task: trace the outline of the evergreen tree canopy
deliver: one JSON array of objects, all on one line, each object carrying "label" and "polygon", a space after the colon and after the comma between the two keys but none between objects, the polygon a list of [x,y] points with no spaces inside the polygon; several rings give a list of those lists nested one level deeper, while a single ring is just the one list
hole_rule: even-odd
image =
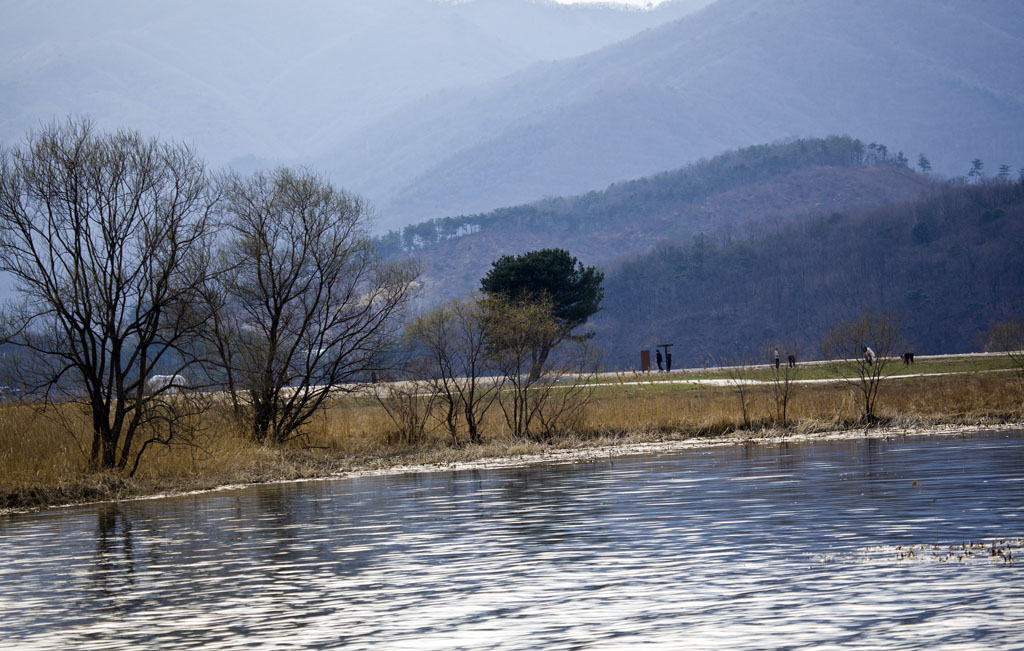
[{"label": "evergreen tree canopy", "polygon": [[586,322],[589,317],[597,312],[603,296],[602,282],[605,274],[592,266],[586,267],[567,251],[563,249],[543,249],[516,256],[503,256],[494,262],[491,269],[481,281],[481,291],[491,296],[502,296],[511,301],[535,302],[546,297],[553,305],[553,314],[565,334]]}]

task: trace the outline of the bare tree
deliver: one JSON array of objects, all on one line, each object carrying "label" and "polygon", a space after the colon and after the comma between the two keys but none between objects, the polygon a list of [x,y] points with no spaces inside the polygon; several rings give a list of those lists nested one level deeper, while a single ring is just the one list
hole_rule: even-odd
[{"label": "bare tree", "polygon": [[232,176],[224,182],[226,240],[219,254],[227,269],[216,286],[206,293],[219,316],[211,320],[216,349],[235,411],[249,420],[254,440],[280,444],[300,434],[300,429],[333,392],[355,388],[341,385],[364,380],[381,366],[381,358],[397,329],[397,317],[409,296],[416,273],[411,267],[384,263],[378,258],[366,230],[368,210],[361,198],[341,191],[314,173],[282,169],[245,178]]},{"label": "bare tree", "polygon": [[481,443],[480,423],[494,402],[502,385],[501,378],[486,377],[487,361],[486,311],[479,299],[475,298],[451,300],[436,309],[415,319],[407,329],[407,335],[417,352],[421,367],[420,375],[430,384],[444,406],[443,419],[453,444],[458,445],[458,424],[460,417],[465,421],[470,443]]},{"label": "bare tree", "polygon": [[874,411],[879,391],[886,369],[894,360],[903,343],[900,324],[895,317],[888,313],[876,314],[867,308],[857,317],[837,323],[822,339],[822,351],[831,371],[858,392],[862,401],[862,422],[871,424],[875,419]]},{"label": "bare tree", "polygon": [[580,339],[567,339],[549,352],[546,372],[538,377],[535,373],[534,354],[540,345],[556,336],[560,326],[553,315],[550,302],[543,299],[535,302],[509,302],[499,297],[486,300],[487,320],[488,354],[505,380],[498,401],[510,432],[515,438],[538,437],[547,438],[559,431],[565,431],[575,425],[592,396],[593,358],[588,355],[586,342]]},{"label": "bare tree", "polygon": [[[729,385],[735,388],[740,402],[742,420],[744,428],[750,428],[750,422],[751,381],[748,376],[749,364],[746,357],[738,355],[733,358],[725,360],[724,364],[719,364],[720,368],[725,371]],[[712,362],[718,364],[717,359]]]},{"label": "bare tree", "polygon": [[[784,427],[788,424],[788,408],[794,392],[797,369],[795,363],[798,353],[796,342],[788,342],[780,348],[766,343],[764,349],[767,357],[773,361],[770,365],[772,395],[775,408],[775,420]],[[790,359],[794,359],[794,363],[790,363]]]},{"label": "bare tree", "polygon": [[[9,306],[4,317],[5,340],[26,350],[29,366],[25,369],[28,388],[47,397],[83,403],[91,414],[93,435],[90,459],[103,469],[124,469],[135,451],[134,469],[149,443],[170,443],[181,430],[178,411],[156,410],[156,404],[168,391],[181,391],[184,386],[147,387],[147,379],[156,372],[185,377],[192,361],[186,350],[200,320],[194,309],[198,289],[207,277],[212,199],[203,163],[185,146],[144,139],[138,132],[100,133],[85,119],[49,126],[29,136],[22,147],[0,152],[0,269],[13,276],[21,301]],[[138,446],[137,436],[153,424],[159,412],[171,425]]]},{"label": "bare tree", "polygon": [[995,324],[990,330],[986,347],[988,351],[1005,353],[1013,363],[1016,368],[1019,385],[1024,392],[1024,318],[1016,319],[1011,318]]},{"label": "bare tree", "polygon": [[600,358],[597,350],[584,339],[570,339],[557,348],[550,359],[547,376],[533,388],[534,393],[533,400],[538,406],[536,417],[540,433],[546,437],[580,429],[586,408],[591,403],[596,388],[594,382]]}]

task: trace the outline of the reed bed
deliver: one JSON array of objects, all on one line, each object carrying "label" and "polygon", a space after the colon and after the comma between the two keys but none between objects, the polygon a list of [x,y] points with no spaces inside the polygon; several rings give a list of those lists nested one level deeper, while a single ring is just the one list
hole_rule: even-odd
[{"label": "reed bed", "polygon": [[[747,422],[743,418],[738,390],[732,386],[699,386],[648,381],[636,383],[625,373],[622,381],[596,391],[574,429],[539,440],[510,437],[498,407],[493,407],[482,423],[483,443],[454,446],[443,427],[429,427],[416,441],[397,438],[394,425],[380,405],[365,398],[341,398],[313,418],[300,437],[279,448],[254,443],[226,409],[212,409],[204,417],[194,445],[151,448],[134,477],[94,471],[89,464],[91,437],[88,415],[79,405],[0,404],[0,510],[20,509],[70,503],[206,489],[226,485],[328,476],[345,472],[418,465],[439,466],[482,459],[541,454],[553,448],[578,448],[729,435],[741,440],[757,432],[781,436],[861,428],[858,398],[843,384],[802,384],[793,386],[785,424],[778,419],[770,385],[753,385],[746,388]],[[919,429],[950,425],[981,426],[1024,421],[1024,400],[1018,380],[1011,374],[969,371],[956,374],[886,380],[877,407],[880,424]]]}]

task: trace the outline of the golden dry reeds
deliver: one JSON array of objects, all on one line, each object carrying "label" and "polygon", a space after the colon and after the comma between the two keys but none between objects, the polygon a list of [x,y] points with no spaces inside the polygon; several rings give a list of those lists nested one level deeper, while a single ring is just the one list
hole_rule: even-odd
[{"label": "golden dry reeds", "polygon": [[[775,422],[772,394],[768,385],[750,385],[745,389],[749,426],[745,428],[736,387],[669,384],[624,377],[622,382],[601,388],[587,405],[578,429],[541,442],[512,438],[498,409],[491,410],[481,424],[482,444],[454,446],[443,426],[431,427],[419,441],[398,443],[393,423],[378,403],[365,397],[341,398],[307,424],[302,436],[283,447],[268,447],[252,441],[227,408],[214,407],[204,414],[193,445],[154,446],[148,450],[136,475],[129,478],[119,473],[100,473],[90,469],[91,430],[87,412],[79,405],[0,404],[0,508],[21,508],[140,495],[203,489],[224,485],[325,476],[346,471],[424,464],[440,465],[486,458],[535,454],[554,447],[574,448],[621,443],[629,443],[770,431],[779,435],[831,431],[859,426],[859,402],[845,384],[800,384],[793,389],[786,425]],[[878,402],[878,415],[883,422],[903,427],[992,424],[1024,421],[1020,386],[1011,374],[983,372],[886,380]]]}]

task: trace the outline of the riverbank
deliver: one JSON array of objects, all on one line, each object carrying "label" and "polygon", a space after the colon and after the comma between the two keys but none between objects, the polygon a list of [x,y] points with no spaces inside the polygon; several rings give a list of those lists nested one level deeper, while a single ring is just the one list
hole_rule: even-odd
[{"label": "riverbank", "polygon": [[424,473],[468,471],[559,464],[593,463],[635,456],[671,454],[692,450],[741,445],[792,445],[872,439],[888,440],[912,437],[956,438],[988,432],[1024,430],[1024,421],[986,425],[952,425],[922,428],[889,427],[855,428],[823,432],[793,433],[781,430],[767,430],[755,432],[738,431],[725,435],[641,442],[593,443],[570,448],[547,445],[534,452],[525,452],[510,456],[481,457],[464,460],[442,460],[414,464],[369,462],[372,467],[307,476],[219,485],[211,488],[183,489],[171,492],[145,493],[114,499],[66,504],[53,504],[46,507],[1,509],[0,514],[27,512],[48,508],[57,508],[84,503],[154,499],[239,489],[255,484],[289,483]]},{"label": "riverbank", "polygon": [[[964,367],[961,359],[931,362],[916,372],[886,382],[879,399],[877,423],[868,429],[859,424],[857,398],[845,384],[810,382],[792,389],[785,426],[780,422],[770,384],[755,384],[763,369],[750,369],[754,385],[700,383],[721,370],[694,370],[638,382],[620,373],[620,380],[602,381],[572,431],[540,440],[513,438],[507,434],[497,410],[489,415],[482,443],[453,445],[443,428],[432,429],[413,442],[396,437],[393,425],[379,404],[364,398],[341,400],[311,425],[303,437],[280,448],[252,443],[226,414],[211,413],[204,416],[203,431],[192,446],[154,447],[136,475],[92,472],[88,463],[88,427],[82,415],[64,406],[0,405],[0,514],[79,503],[182,494],[260,483],[397,473],[503,467],[545,463],[577,463],[636,454],[657,454],[715,445],[794,443],[864,437],[952,436],[971,431],[1024,428],[1024,403],[1016,376],[989,366]],[[820,369],[806,371],[808,380],[819,380]]]},{"label": "riverbank", "polygon": [[650,434],[640,434],[616,440],[591,439],[563,440],[546,443],[523,442],[514,447],[485,445],[428,454],[420,451],[362,458],[330,458],[308,453],[296,454],[294,450],[273,450],[260,468],[247,470],[244,477],[198,478],[181,478],[172,484],[131,479],[112,474],[94,474],[88,479],[5,494],[1,515],[100,502],[151,499],[236,489],[255,484],[295,482],[448,471],[478,470],[552,464],[589,463],[639,455],[671,454],[696,449],[741,445],[776,445],[871,439],[889,439],[926,436],[939,439],[989,431],[1024,430],[1024,420],[1011,422],[978,424],[936,423],[929,426],[905,426],[851,427],[839,430],[799,432],[787,429],[738,430],[724,434],[702,436],[662,435],[653,441]]},{"label": "riverbank", "polygon": [[327,479],[444,471],[476,470],[562,463],[585,463],[638,455],[669,454],[696,449],[740,445],[771,445],[813,443],[836,441],[874,439],[883,440],[908,437],[960,437],[982,432],[1024,430],[1024,421],[983,426],[949,426],[930,428],[898,428],[890,427],[858,428],[812,433],[791,433],[783,430],[752,432],[739,431],[719,436],[645,442],[627,442],[570,448],[550,447],[539,452],[507,457],[490,457],[467,461],[391,466],[383,469],[351,471],[332,476]]}]

